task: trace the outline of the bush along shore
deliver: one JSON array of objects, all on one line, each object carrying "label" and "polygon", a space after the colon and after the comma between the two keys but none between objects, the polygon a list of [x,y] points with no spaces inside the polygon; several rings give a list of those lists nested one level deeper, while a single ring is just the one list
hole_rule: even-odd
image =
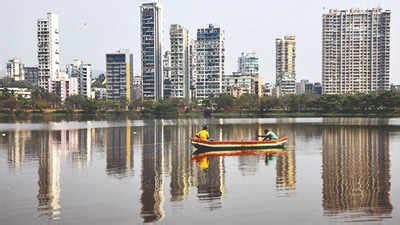
[{"label": "bush along shore", "polygon": [[265,117],[294,116],[400,116],[400,91],[394,90],[387,91],[373,92],[366,94],[361,93],[349,95],[324,95],[320,96],[311,94],[293,95],[288,95],[277,98],[278,97],[267,96],[259,97],[248,94],[244,94],[236,98],[229,95],[223,94],[203,100],[201,103],[194,100],[189,102],[181,99],[171,98],[155,102],[156,101],[138,99],[130,102],[125,99],[121,99],[117,101],[101,100],[89,99],[83,96],[78,95],[69,97],[63,103],[58,96],[44,91],[38,90],[33,91],[30,99],[23,98],[15,95],[10,91],[4,90],[0,92],[0,116],[19,116],[47,114],[55,117],[70,114],[82,114],[86,116],[127,115],[140,118],[145,117],[167,118],[170,117],[193,117],[210,116],[233,117],[252,117],[256,116]]}]

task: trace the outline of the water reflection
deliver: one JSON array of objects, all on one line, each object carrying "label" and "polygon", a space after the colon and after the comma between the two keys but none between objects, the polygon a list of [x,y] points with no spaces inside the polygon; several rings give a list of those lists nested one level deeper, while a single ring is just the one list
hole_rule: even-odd
[{"label": "water reflection", "polygon": [[143,140],[142,163],[142,184],[141,191],[142,189],[141,200],[142,206],[141,213],[143,220],[145,223],[157,221],[163,218],[164,214],[163,204],[164,200],[163,179],[162,175],[163,171],[164,131],[164,127],[161,121],[154,121],[154,122],[143,128]]},{"label": "water reflection", "polygon": [[[389,137],[388,133],[384,128],[348,127],[330,127],[324,129],[322,138],[323,144],[322,161],[323,197],[323,207],[327,215],[339,215],[343,213],[351,213],[351,218],[360,217],[361,221],[365,215],[365,220],[378,219],[389,216],[392,211],[392,207],[390,199],[390,168],[389,145]],[[347,214],[343,214],[344,219],[349,219]]]},{"label": "water reflection", "polygon": [[[227,173],[235,181],[263,174],[273,174],[259,181],[258,185],[290,200],[297,197],[291,193],[300,192],[302,183],[309,187],[308,180],[299,180],[298,173],[306,173],[308,168],[298,166],[301,162],[295,161],[317,149],[317,153],[322,150],[321,176],[311,178],[321,181],[323,217],[353,221],[380,220],[391,216],[393,208],[390,196],[391,187],[390,178],[389,131],[380,125],[381,120],[371,120],[367,126],[357,126],[364,120],[331,119],[327,122],[329,126],[297,124],[290,120],[275,119],[278,124],[264,124],[257,120],[250,124],[234,124],[221,120],[213,121],[209,131],[214,139],[223,140],[246,140],[253,139],[266,128],[271,128],[281,136],[289,137],[288,149],[282,154],[268,154],[202,157],[192,161],[192,148],[189,138],[201,125],[200,121],[184,120],[173,121],[155,120],[141,122],[139,126],[129,121],[118,122],[119,126],[93,128],[87,121],[88,129],[83,129],[84,124],[73,124],[80,129],[42,130],[19,130],[9,131],[6,137],[0,137],[0,155],[3,149],[9,171],[19,173],[27,162],[34,165],[38,188],[33,191],[37,198],[37,207],[40,215],[51,220],[62,220],[61,210],[63,201],[68,201],[68,198],[62,198],[63,182],[72,182],[62,179],[62,171],[70,168],[86,170],[93,164],[102,166],[100,172],[110,179],[138,180],[138,199],[131,204],[139,206],[138,213],[144,223],[160,222],[171,213],[170,206],[179,203],[195,201],[208,210],[218,210],[224,207],[225,196],[229,196],[229,191],[233,189],[231,181],[225,177]],[[351,122],[353,126],[332,126],[332,120],[340,123]],[[270,187],[266,181],[271,181]]]},{"label": "water reflection", "polygon": [[117,128],[111,128],[107,129],[106,140],[107,140],[106,145],[106,170],[108,174],[113,175],[120,178],[133,174],[133,161],[132,140],[132,136],[131,127],[119,127]]}]

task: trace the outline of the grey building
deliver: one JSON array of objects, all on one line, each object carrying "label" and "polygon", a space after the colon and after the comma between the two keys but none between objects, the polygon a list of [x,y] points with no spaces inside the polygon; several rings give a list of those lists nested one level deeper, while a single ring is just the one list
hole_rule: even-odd
[{"label": "grey building", "polygon": [[141,20],[141,56],[142,74],[143,96],[146,99],[160,100],[163,99],[163,85],[164,81],[163,76],[162,53],[162,10],[159,3],[154,2],[152,3],[144,3],[140,6]]},{"label": "grey building", "polygon": [[120,50],[114,53],[110,53],[106,54],[106,80],[107,100],[115,100],[126,99],[127,101],[131,101],[132,90],[131,92],[133,80],[133,55],[126,50]]},{"label": "grey building", "polygon": [[39,67],[24,67],[24,72],[25,80],[34,86],[38,86],[39,73],[38,68]]},{"label": "grey building", "polygon": [[359,9],[341,10],[331,9],[329,12],[323,15],[322,28],[322,85],[324,94],[350,94],[360,92],[365,93],[377,90],[388,90],[390,87],[389,75],[390,45],[390,25],[391,11],[385,10],[378,8],[363,10]]},{"label": "grey building", "polygon": [[224,37],[224,32],[222,28],[209,24],[208,27],[199,29],[197,31],[197,63],[196,67],[197,69],[196,92],[196,98],[200,100],[200,101],[212,95],[217,95],[222,93],[222,80],[224,73],[225,58]]}]

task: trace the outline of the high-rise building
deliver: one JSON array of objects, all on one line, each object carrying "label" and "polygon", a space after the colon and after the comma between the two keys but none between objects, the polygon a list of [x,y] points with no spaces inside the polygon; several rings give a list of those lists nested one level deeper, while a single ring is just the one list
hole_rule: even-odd
[{"label": "high-rise building", "polygon": [[24,77],[26,81],[30,83],[30,84],[34,86],[38,86],[39,73],[38,72],[38,67],[24,67]]},{"label": "high-rise building", "polygon": [[7,76],[12,79],[16,81],[20,81],[25,79],[24,74],[24,64],[17,58],[13,58],[8,61],[6,66],[7,68]]},{"label": "high-rise building", "polygon": [[371,91],[380,90],[388,90],[390,87],[389,75],[390,45],[390,21],[391,13],[388,9],[384,11],[378,8],[363,10],[359,9],[341,10],[331,9],[329,12],[323,15],[322,40],[322,78],[323,94],[350,94],[360,92],[366,93]]},{"label": "high-rise building", "polygon": [[259,58],[257,57],[255,52],[242,52],[240,57],[238,59],[238,72],[243,75],[251,78],[251,85],[249,90],[249,94],[252,94],[257,96],[261,96],[262,94],[262,90],[260,77],[259,70]]},{"label": "high-rise building", "polygon": [[60,49],[59,26],[58,15],[50,12],[47,14],[47,18],[38,19],[37,24],[38,51],[38,58],[39,80],[39,87],[49,90],[49,80],[55,79],[58,75],[60,71]]},{"label": "high-rise building", "polygon": [[224,74],[225,49],[224,46],[224,32],[222,28],[209,24],[207,28],[201,28],[197,30],[197,68],[196,95],[197,99],[202,100],[212,95],[217,95],[222,93],[222,78]]},{"label": "high-rise building", "polygon": [[172,89],[171,96],[177,98],[183,98],[187,100],[191,99],[190,92],[190,87],[191,83],[190,76],[189,39],[189,33],[187,29],[180,25],[174,24],[170,26],[170,35],[171,57],[171,77]]},{"label": "high-rise building", "polygon": [[143,93],[143,97],[147,99],[159,100],[163,98],[163,87],[164,81],[163,76],[162,53],[162,9],[159,3],[154,2],[152,3],[144,3],[140,6],[141,18],[141,49],[142,71]]},{"label": "high-rise building", "polygon": [[242,52],[240,57],[238,59],[238,72],[242,73],[243,74],[254,75],[258,75],[259,73],[259,58],[257,57],[255,52]]},{"label": "high-rise building", "polygon": [[296,43],[295,36],[285,36],[282,38],[277,38],[276,41],[276,84],[278,89],[279,95],[294,94],[296,93],[296,85],[295,87],[296,79],[295,61],[296,55]]},{"label": "high-rise building", "polygon": [[195,99],[196,97],[196,91],[197,71],[197,40],[193,40],[192,38],[189,43],[189,71],[190,87],[190,91],[191,99]]},{"label": "high-rise building", "polygon": [[115,100],[126,99],[127,101],[131,101],[131,91],[133,79],[133,55],[126,50],[120,50],[114,53],[110,53],[106,54],[106,78],[107,100]]},{"label": "high-rise building", "polygon": [[92,93],[91,86],[92,68],[91,64],[84,63],[80,60],[79,59],[75,59],[73,63],[66,66],[66,70],[67,74],[71,77],[76,77],[78,80],[78,88],[79,94],[88,98],[91,98],[91,91]]},{"label": "high-rise building", "polygon": [[164,78],[163,85],[163,92],[164,98],[168,98],[171,97],[171,91],[172,87],[171,78],[171,52],[166,50],[163,56],[163,80]]}]

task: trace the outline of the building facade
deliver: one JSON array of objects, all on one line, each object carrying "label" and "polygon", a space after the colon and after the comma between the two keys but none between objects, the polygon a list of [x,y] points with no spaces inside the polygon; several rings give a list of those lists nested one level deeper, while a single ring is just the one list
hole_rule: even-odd
[{"label": "building facade", "polygon": [[233,74],[225,75],[223,77],[223,92],[233,96],[238,97],[243,94],[254,94],[255,86],[255,77],[251,75],[245,74],[243,74],[239,72],[234,72]]},{"label": "building facade", "polygon": [[190,91],[191,99],[195,99],[196,97],[196,91],[197,71],[197,40],[191,39],[189,43],[189,71],[190,87]]},{"label": "building facade", "polygon": [[53,13],[49,12],[46,18],[38,19],[37,24],[38,55],[39,88],[40,87],[46,90],[50,89],[49,88],[49,80],[53,80],[57,77],[60,72],[60,47],[59,24],[58,15]]},{"label": "building facade", "polygon": [[209,24],[208,27],[199,29],[197,31],[197,63],[196,67],[197,69],[196,92],[196,98],[200,100],[200,101],[213,95],[217,95],[222,93],[222,80],[224,73],[225,52],[224,43],[224,32],[222,28]]},{"label": "building facade", "polygon": [[238,59],[238,72],[246,76],[250,76],[252,79],[251,89],[249,90],[251,95],[252,94],[258,96],[262,96],[262,87],[259,69],[259,59],[256,54],[255,52],[242,52],[240,57]]},{"label": "building facade", "polygon": [[91,64],[83,63],[82,60],[76,59],[75,59],[73,63],[66,66],[66,70],[67,74],[71,77],[76,77],[78,80],[78,89],[79,95],[86,96],[84,97],[91,98],[92,96],[91,84],[92,72],[92,68]]},{"label": "building facade", "polygon": [[7,71],[7,76],[12,79],[16,81],[20,81],[25,79],[24,72],[24,65],[21,61],[21,60],[17,58],[13,58],[8,61],[6,65]]},{"label": "building facade", "polygon": [[296,41],[295,36],[285,36],[282,38],[277,38],[276,41],[276,85],[278,89],[279,95],[294,94],[296,93],[296,71],[295,67],[296,51]]},{"label": "building facade", "polygon": [[389,73],[390,49],[390,25],[391,11],[384,11],[378,8],[364,10],[359,9],[341,10],[333,9],[323,15],[322,30],[322,85],[324,94],[351,94],[360,92],[365,93],[378,90],[388,90],[390,87]]},{"label": "building facade", "polygon": [[171,80],[171,51],[168,51],[167,49],[163,55],[163,60],[162,58],[163,66],[163,96],[164,98],[168,98],[171,97],[171,87],[172,89]]},{"label": "building facade", "polygon": [[173,24],[170,28],[170,35],[171,57],[171,81],[173,88],[171,92],[172,97],[179,98],[183,98],[189,100],[191,96],[190,91],[191,80],[190,79],[190,61],[189,50],[189,34],[188,30],[184,27],[177,24]]},{"label": "building facade", "polygon": [[110,53],[106,54],[106,78],[107,100],[117,100],[126,99],[129,103],[131,100],[131,91],[133,79],[133,55],[126,50],[120,50],[114,53]]},{"label": "building facade", "polygon": [[300,80],[300,82],[296,82],[296,94],[299,95],[303,94],[305,93],[306,85],[309,84],[309,80],[305,79],[301,79],[303,80]]},{"label": "building facade", "polygon": [[34,86],[38,86],[39,78],[39,76],[38,67],[24,67],[24,76],[25,80]]},{"label": "building facade", "polygon": [[78,88],[78,78],[74,77],[70,77],[64,72],[60,72],[56,78],[49,80],[48,85],[48,92],[53,93],[61,98],[61,101],[65,101],[65,99],[71,96],[80,94],[79,93]]},{"label": "building facade", "polygon": [[141,57],[142,71],[143,93],[143,97],[147,99],[159,100],[163,98],[163,88],[164,80],[163,76],[162,53],[162,9],[159,3],[154,2],[152,3],[143,3],[140,8],[141,18]]}]

